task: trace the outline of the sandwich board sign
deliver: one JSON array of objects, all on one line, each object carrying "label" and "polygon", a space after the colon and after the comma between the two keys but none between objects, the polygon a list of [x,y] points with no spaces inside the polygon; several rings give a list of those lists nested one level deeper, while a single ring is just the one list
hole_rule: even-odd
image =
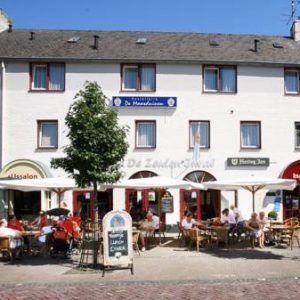
[{"label": "sandwich board sign", "polygon": [[109,266],[111,271],[114,267],[114,269],[122,269],[127,268],[131,269],[131,273],[133,274],[133,258],[132,235],[132,218],[127,212],[123,211],[111,211],[105,215],[103,219],[103,277],[107,267]]}]

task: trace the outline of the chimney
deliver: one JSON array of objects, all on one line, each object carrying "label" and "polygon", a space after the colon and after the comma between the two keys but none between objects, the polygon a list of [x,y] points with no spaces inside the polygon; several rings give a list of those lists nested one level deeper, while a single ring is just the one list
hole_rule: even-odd
[{"label": "chimney", "polygon": [[99,40],[99,36],[98,35],[94,35],[94,49],[98,49]]},{"label": "chimney", "polygon": [[294,41],[299,42],[300,40],[300,21],[299,19],[295,19],[293,22],[290,32],[291,32],[291,37],[292,37]]},{"label": "chimney", "polygon": [[12,32],[13,30],[12,31],[13,27],[12,24],[9,24],[8,27],[8,32]]},{"label": "chimney", "polygon": [[30,34],[30,40],[34,40],[35,38],[35,32],[31,31]]},{"label": "chimney", "polygon": [[258,45],[260,41],[256,39],[254,41],[254,52],[258,52],[259,48],[258,50]]}]

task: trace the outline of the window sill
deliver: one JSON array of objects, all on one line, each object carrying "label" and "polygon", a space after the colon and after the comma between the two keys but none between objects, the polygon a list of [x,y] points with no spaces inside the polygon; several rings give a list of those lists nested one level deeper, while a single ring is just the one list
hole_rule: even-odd
[{"label": "window sill", "polygon": [[54,151],[58,150],[58,147],[38,147],[37,146],[36,151]]},{"label": "window sill", "polygon": [[34,90],[30,89],[29,91],[28,89],[28,93],[63,93],[66,91],[64,90]]},{"label": "window sill", "polygon": [[133,149],[138,150],[155,150],[156,148],[156,146],[152,147],[137,147],[137,146]]},{"label": "window sill", "polygon": [[296,96],[297,97],[298,96],[299,98],[300,94],[300,93],[284,93],[284,96],[290,96],[295,97]]},{"label": "window sill", "polygon": [[249,150],[247,151],[252,150],[261,150],[261,147],[241,147],[240,150]]},{"label": "window sill", "polygon": [[[210,146],[206,147],[200,147],[200,151],[203,150],[209,150],[210,148]],[[194,150],[194,147],[189,147],[189,150],[192,151]]]},{"label": "window sill", "polygon": [[229,92],[213,91],[202,91],[203,94],[211,94],[226,95],[235,95],[238,93],[236,92]]},{"label": "window sill", "polygon": [[120,90],[119,93],[147,93],[145,94],[150,93],[154,93],[157,91],[155,90],[148,91],[140,90]]}]

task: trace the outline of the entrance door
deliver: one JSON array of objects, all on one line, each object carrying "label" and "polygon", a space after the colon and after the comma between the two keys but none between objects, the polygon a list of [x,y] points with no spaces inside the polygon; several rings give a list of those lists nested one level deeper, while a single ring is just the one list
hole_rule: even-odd
[{"label": "entrance door", "polygon": [[[180,195],[180,218],[183,219],[186,213],[189,211],[193,214],[195,219],[200,220],[204,220],[219,216],[220,216],[220,192],[214,190],[202,191],[194,189],[189,191],[181,190]],[[198,183],[202,183],[208,181],[212,181],[216,180],[210,173],[203,171],[195,171],[190,173],[183,178],[185,180],[194,182]]]},{"label": "entrance door", "polygon": [[[86,191],[84,192],[74,192],[73,195],[73,211],[77,211],[81,217],[84,223],[87,219],[93,219],[95,214],[94,213],[95,196],[93,192],[91,191]],[[112,190],[110,189],[104,192],[98,192],[98,213],[99,219],[102,219],[104,215],[113,209],[112,196]]]},{"label": "entrance door", "polygon": [[14,212],[10,212],[10,214],[12,213],[16,215],[18,219],[28,219],[30,220],[38,216],[41,209],[41,192],[35,191],[37,192],[24,192],[15,190],[13,192]]},{"label": "entrance door", "polygon": [[286,219],[293,217],[295,217],[299,219],[300,222],[300,187],[298,186],[292,191],[284,191],[283,194],[283,218]]}]

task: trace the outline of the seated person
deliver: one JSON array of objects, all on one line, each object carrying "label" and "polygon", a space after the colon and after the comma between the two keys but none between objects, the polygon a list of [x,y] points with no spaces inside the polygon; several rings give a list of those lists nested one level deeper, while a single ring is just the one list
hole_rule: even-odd
[{"label": "seated person", "polygon": [[190,212],[188,212],[183,220],[182,219],[181,225],[183,230],[183,234],[186,236],[188,236],[188,230],[191,229],[196,226],[201,225],[192,217],[192,213]]},{"label": "seated person", "polygon": [[139,227],[140,231],[140,239],[142,246],[142,250],[140,251],[144,252],[145,250],[145,236],[149,233],[154,232],[155,229],[157,229],[157,218],[156,221],[153,217],[153,215],[149,210],[146,215],[146,219],[141,222]]},{"label": "seated person", "polygon": [[49,221],[48,224],[45,225],[47,226],[43,226],[38,234],[35,235],[35,237],[30,239],[30,249],[35,248],[39,248],[43,254],[46,254],[46,250],[47,238],[50,234],[52,234],[55,229],[54,228],[53,224],[49,224]]},{"label": "seated person", "polygon": [[1,219],[3,220],[0,220],[0,237],[10,237],[11,239],[10,248],[13,249],[18,248],[16,247],[21,247],[23,243],[23,239],[22,236],[21,231],[13,229],[7,227],[8,224],[6,220],[5,219]]},{"label": "seated person", "polygon": [[251,218],[246,223],[246,228],[251,231],[251,232],[253,236],[254,237],[258,239],[259,245],[260,248],[264,248],[264,244],[263,243],[264,239],[263,236],[264,234],[261,228],[261,225],[258,219],[257,213],[253,212],[251,215]]},{"label": "seated person", "polygon": [[77,211],[74,211],[73,215],[70,219],[72,222],[76,222],[79,227],[81,228],[82,221],[80,216]]},{"label": "seated person", "polygon": [[243,234],[244,226],[244,219],[242,215],[241,210],[236,207],[235,205],[231,205],[230,208],[232,211],[234,215],[236,221],[236,225],[237,231],[238,240],[239,242],[242,232]]},{"label": "seated person", "polygon": [[17,219],[15,215],[10,215],[8,221],[7,227],[21,232],[25,230],[24,229],[22,225]]},{"label": "seated person", "polygon": [[263,234],[262,235],[262,243],[264,246],[266,235],[268,239],[268,241],[269,243],[271,239],[268,233],[269,233],[269,229],[267,228],[267,224],[269,223],[268,219],[265,217],[265,213],[262,211],[260,211],[258,216],[257,219]]},{"label": "seated person", "polygon": [[38,228],[40,229],[45,226],[47,225],[48,221],[48,219],[46,213],[44,211],[40,211],[40,213],[38,217],[29,225],[34,226],[40,227]]},{"label": "seated person", "polygon": [[220,223],[223,225],[225,225],[229,226],[229,232],[231,233],[236,226],[236,220],[234,214],[230,212],[228,208],[225,208],[222,212]]}]

